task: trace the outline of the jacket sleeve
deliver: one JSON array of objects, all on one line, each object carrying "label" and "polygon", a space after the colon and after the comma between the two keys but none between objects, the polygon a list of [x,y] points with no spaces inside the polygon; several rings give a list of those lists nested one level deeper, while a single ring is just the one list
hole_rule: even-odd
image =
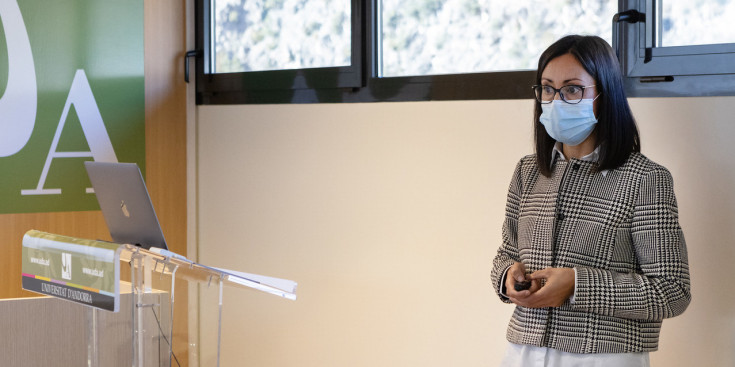
[{"label": "jacket sleeve", "polygon": [[520,261],[517,240],[517,228],[520,204],[521,190],[521,175],[522,161],[517,164],[510,185],[507,200],[505,218],[502,227],[502,242],[493,261],[493,265],[491,273],[491,281],[496,293],[504,303],[512,303],[509,299],[503,295],[504,291],[501,282],[504,274],[507,269],[516,262]]},{"label": "jacket sleeve", "polygon": [[638,272],[620,273],[595,268],[577,267],[577,286],[573,308],[604,315],[629,319],[659,321],[663,319],[676,316],[684,312],[691,300],[688,258],[685,241],[678,220],[678,213],[671,174],[664,168],[659,166],[643,175],[633,210],[631,225],[631,238],[638,263]]}]

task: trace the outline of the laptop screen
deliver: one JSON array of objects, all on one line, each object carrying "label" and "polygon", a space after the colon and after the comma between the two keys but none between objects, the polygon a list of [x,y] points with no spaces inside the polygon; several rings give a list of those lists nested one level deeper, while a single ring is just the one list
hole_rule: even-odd
[{"label": "laptop screen", "polygon": [[136,163],[115,163],[86,161],[85,166],[113,241],[122,244],[138,245],[144,248],[156,247],[167,249],[166,243],[143,178]]}]

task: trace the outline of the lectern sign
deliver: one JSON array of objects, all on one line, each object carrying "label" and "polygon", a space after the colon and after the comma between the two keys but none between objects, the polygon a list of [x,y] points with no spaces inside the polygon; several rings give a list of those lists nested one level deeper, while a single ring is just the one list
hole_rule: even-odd
[{"label": "lectern sign", "polygon": [[22,283],[24,289],[115,312],[119,310],[119,261],[118,244],[67,237],[31,230],[25,234],[23,240]]}]

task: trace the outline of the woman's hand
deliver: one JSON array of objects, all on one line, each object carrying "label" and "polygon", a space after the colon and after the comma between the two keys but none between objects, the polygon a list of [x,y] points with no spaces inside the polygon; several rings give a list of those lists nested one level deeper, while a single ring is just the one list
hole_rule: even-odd
[{"label": "woman's hand", "polygon": [[[512,300],[515,298],[520,298],[527,297],[540,288],[540,282],[536,281],[532,281],[527,276],[525,267],[523,263],[515,262],[509,269],[506,274],[505,286],[506,290],[505,294]],[[515,284],[526,281],[531,281],[531,286],[529,289],[520,291],[515,291]]]},{"label": "woman's hand", "polygon": [[[527,276],[527,279],[532,281],[532,291],[511,292],[509,286],[507,294],[512,302],[521,306],[531,308],[560,307],[574,293],[575,281],[575,274],[573,268],[547,268],[535,272]],[[508,278],[511,278],[511,270],[517,265],[513,265],[508,272]],[[540,288],[541,280],[545,280],[545,284]],[[506,287],[509,281],[506,280]],[[534,290],[534,286],[539,287]]]}]

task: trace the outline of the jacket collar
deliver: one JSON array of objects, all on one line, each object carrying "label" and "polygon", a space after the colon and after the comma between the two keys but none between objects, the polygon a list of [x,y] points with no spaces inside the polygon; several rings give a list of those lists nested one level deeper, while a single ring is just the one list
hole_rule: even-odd
[{"label": "jacket collar", "polygon": [[[567,160],[562,151],[562,143],[557,141],[553,147],[551,161],[552,166],[557,157],[562,160]],[[600,147],[598,146],[590,153],[580,158],[580,160],[590,162],[597,162],[599,159],[599,155]],[[605,177],[609,170],[604,170],[599,172]]]}]

